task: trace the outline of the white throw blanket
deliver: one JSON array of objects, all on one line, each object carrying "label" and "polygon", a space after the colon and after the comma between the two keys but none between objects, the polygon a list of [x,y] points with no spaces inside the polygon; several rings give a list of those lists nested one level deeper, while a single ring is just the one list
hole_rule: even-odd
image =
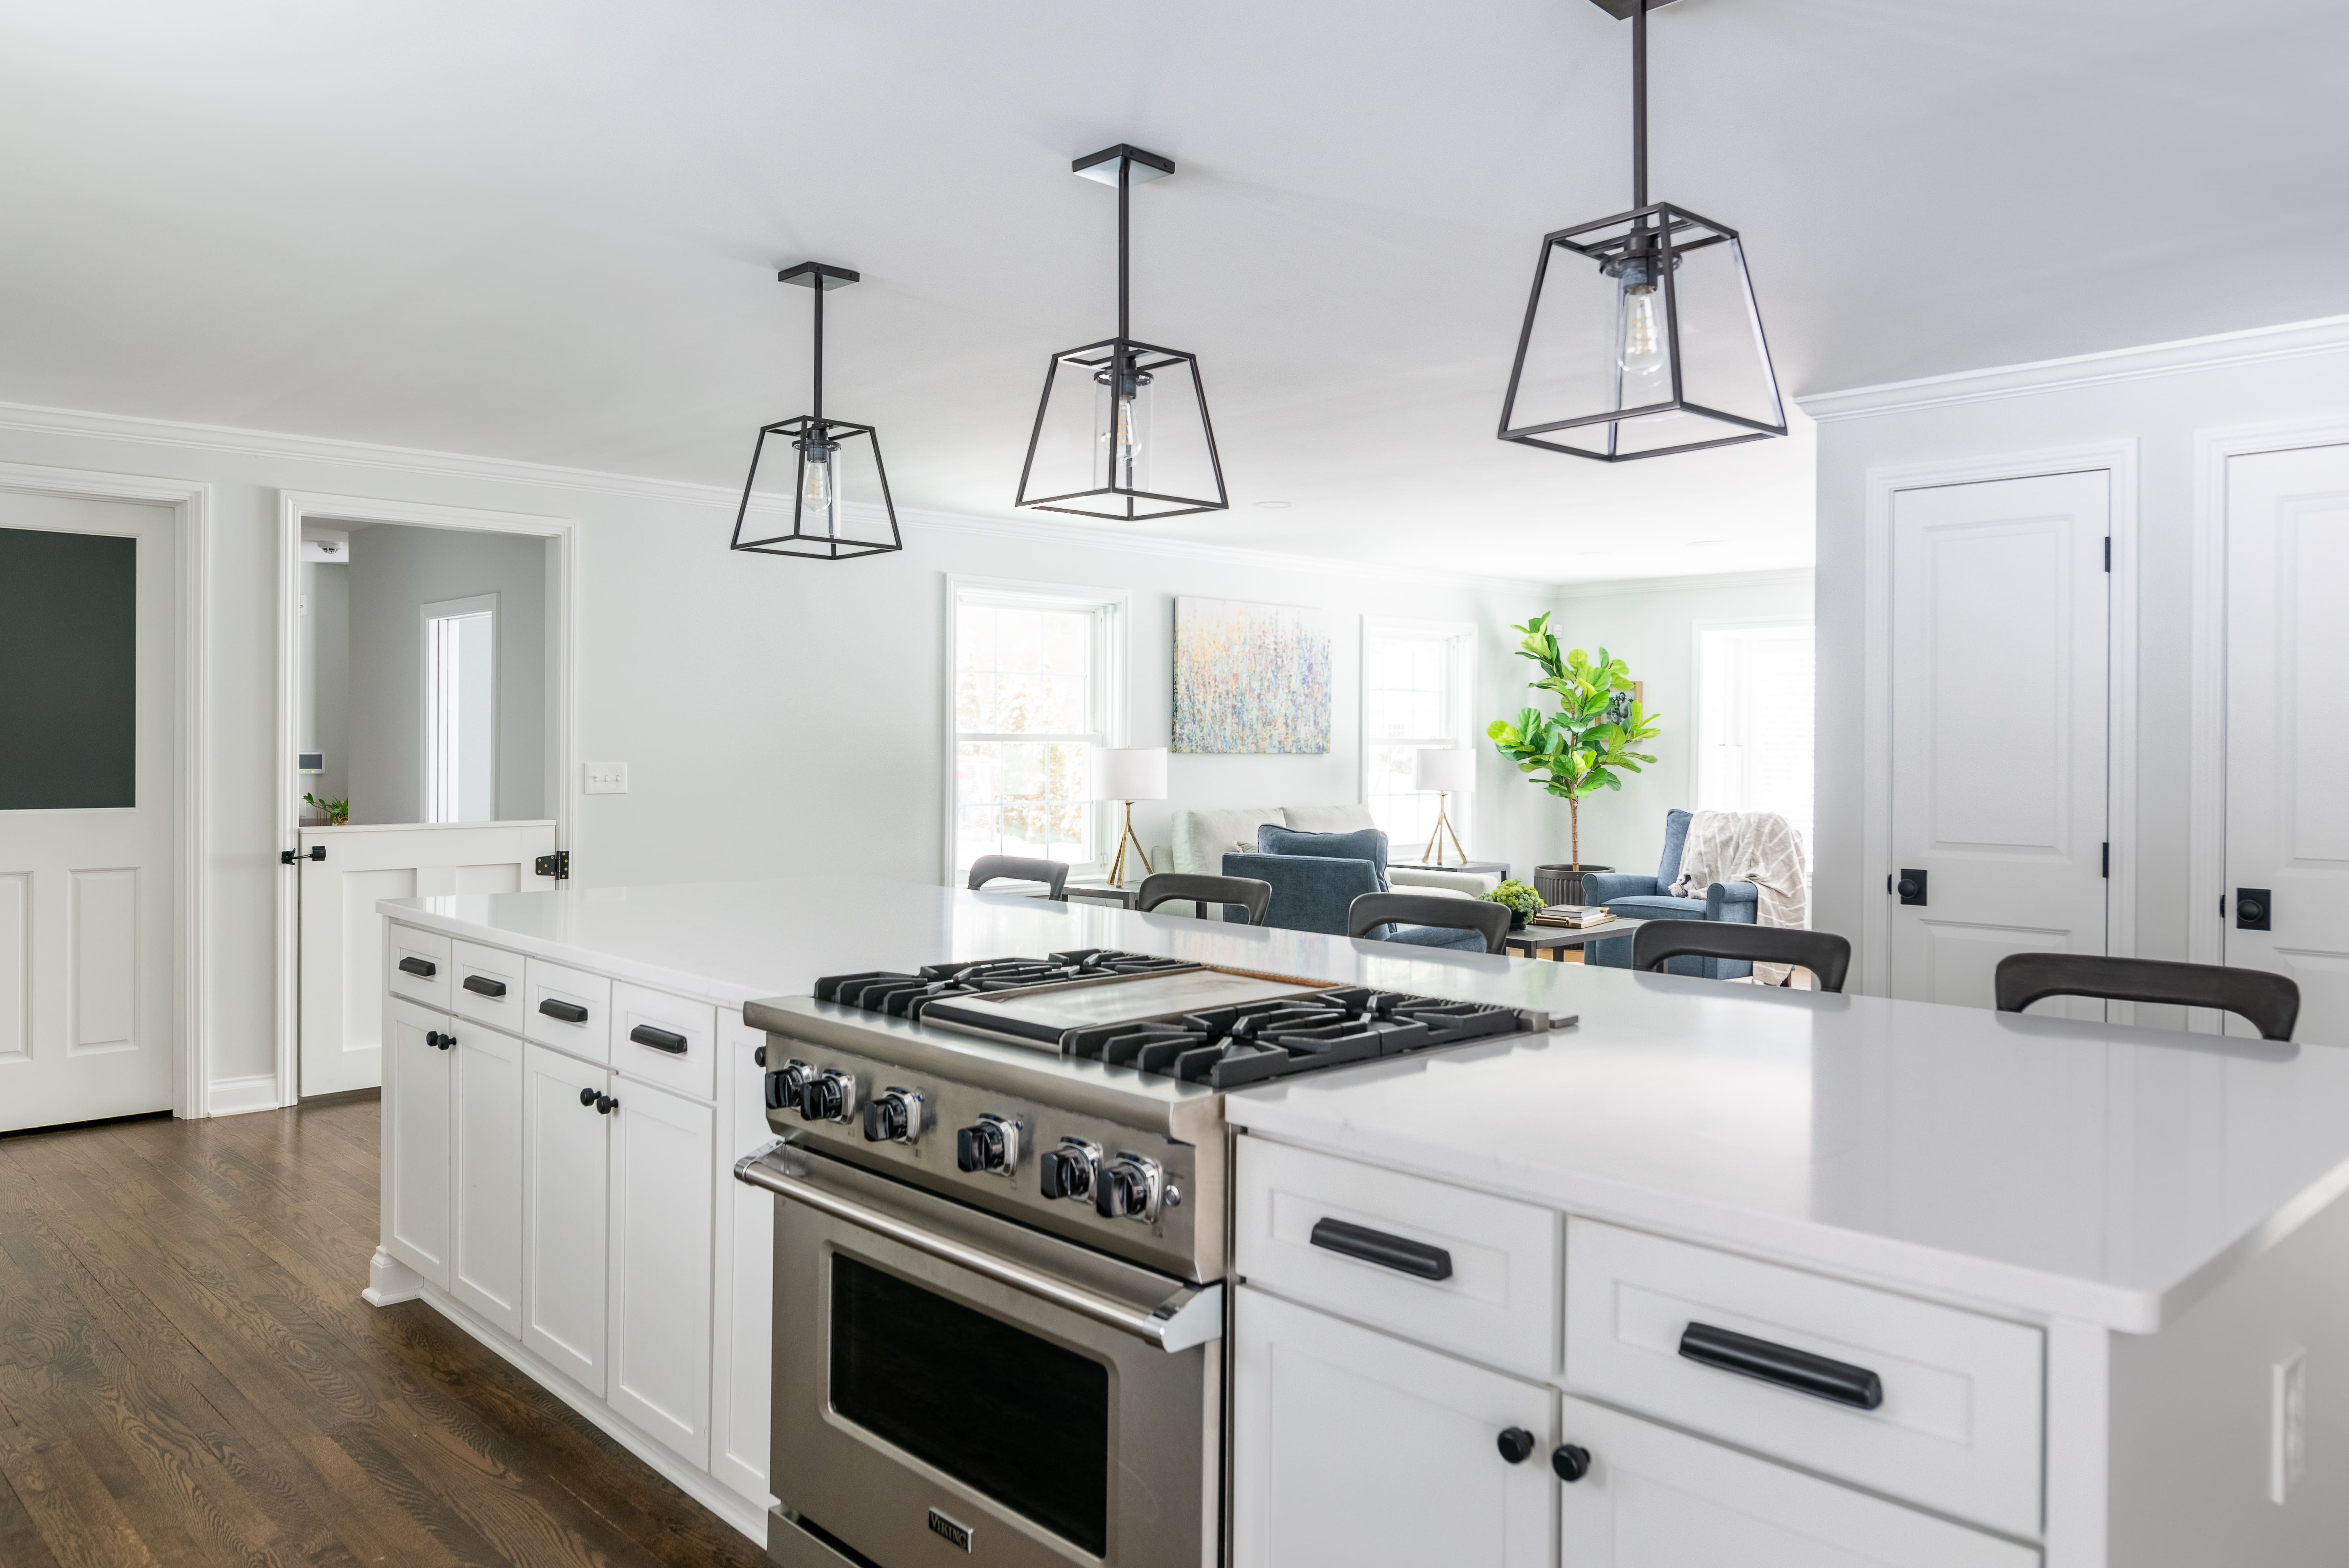
[{"label": "white throw blanket", "polygon": [[[1711,883],[1741,881],[1754,882],[1759,891],[1758,921],[1762,925],[1800,927],[1807,925],[1807,880],[1802,839],[1782,815],[1759,812],[1699,811],[1693,814],[1683,846],[1678,875],[1670,891],[1673,896],[1702,898]],[[1789,975],[1790,965],[1755,964],[1754,983],[1776,986]]]}]

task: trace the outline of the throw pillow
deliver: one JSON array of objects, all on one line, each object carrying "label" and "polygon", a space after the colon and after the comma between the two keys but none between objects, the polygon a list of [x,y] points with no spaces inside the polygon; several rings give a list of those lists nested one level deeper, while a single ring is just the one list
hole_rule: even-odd
[{"label": "throw pillow", "polygon": [[1374,828],[1342,833],[1308,832],[1266,823],[1257,829],[1255,848],[1257,853],[1311,856],[1369,861],[1374,867],[1381,891],[1392,891],[1387,873],[1388,841],[1386,833]]}]

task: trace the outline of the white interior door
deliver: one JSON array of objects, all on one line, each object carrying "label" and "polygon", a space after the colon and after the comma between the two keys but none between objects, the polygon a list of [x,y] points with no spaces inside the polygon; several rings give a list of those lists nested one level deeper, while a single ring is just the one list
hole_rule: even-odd
[{"label": "white interior door", "polygon": [[[1990,1007],[1997,961],[2019,951],[2106,953],[2109,473],[2097,470],[1901,490],[1891,510],[1891,871],[1926,872],[1921,904],[1888,889],[1891,995],[1906,998]],[[2033,1010],[2100,1019],[2103,1003],[2076,999],[2044,1002]]]},{"label": "white interior door", "polygon": [[[2349,1045],[2349,621],[2341,600],[2349,578],[2349,445],[2232,457],[2227,473],[2227,795],[2225,964],[2286,974],[2301,986],[2302,1005],[2295,1039]],[[2229,1016],[2229,1033],[2255,1034],[2248,1024]],[[2259,900],[2265,892],[2266,929],[2257,929]]]},{"label": "white interior door", "polygon": [[168,507],[0,491],[0,1130],[168,1109],[172,1105],[174,834],[175,517]]},{"label": "white interior door", "polygon": [[307,1096],[374,1087],[381,1084],[382,918],[374,908],[378,899],[551,889],[554,881],[534,875],[534,860],[555,851],[555,822],[543,820],[475,824],[307,827],[299,831],[300,904],[300,1094]]}]

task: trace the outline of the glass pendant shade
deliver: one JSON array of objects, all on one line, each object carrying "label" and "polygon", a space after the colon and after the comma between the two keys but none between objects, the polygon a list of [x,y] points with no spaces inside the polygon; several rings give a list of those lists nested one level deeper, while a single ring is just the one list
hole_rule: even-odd
[{"label": "glass pendant shade", "polygon": [[1019,507],[1122,521],[1150,520],[1228,508],[1228,503],[1195,356],[1135,340],[1127,334],[1127,195],[1132,185],[1172,173],[1172,161],[1122,145],[1075,161],[1075,172],[1115,185],[1119,191],[1119,331],[1116,336],[1052,356],[1014,504]]},{"label": "glass pendant shade", "polygon": [[749,552],[823,560],[845,560],[903,549],[874,427],[825,418],[823,408],[823,294],[858,280],[856,273],[809,263],[783,271],[780,279],[815,289],[812,412],[761,427],[736,521],[730,548]]}]

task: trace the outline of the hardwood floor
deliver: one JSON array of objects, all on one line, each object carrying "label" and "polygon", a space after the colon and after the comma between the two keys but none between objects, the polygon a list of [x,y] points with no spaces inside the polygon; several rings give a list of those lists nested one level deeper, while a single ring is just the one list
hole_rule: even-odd
[{"label": "hardwood floor", "polygon": [[420,1302],[378,1311],[358,1299],[378,1232],[378,1102],[373,1097],[198,1122],[150,1119],[0,1138],[0,1563],[8,1568],[134,1568],[147,1564],[765,1564],[761,1552]]}]

